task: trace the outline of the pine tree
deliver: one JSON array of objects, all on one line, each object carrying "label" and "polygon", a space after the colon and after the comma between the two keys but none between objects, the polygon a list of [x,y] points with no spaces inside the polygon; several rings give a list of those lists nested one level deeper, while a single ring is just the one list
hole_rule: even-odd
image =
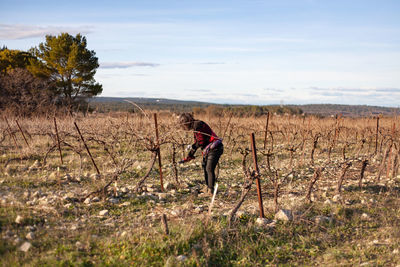
[{"label": "pine tree", "polygon": [[72,107],[77,101],[100,94],[103,86],[95,81],[94,76],[99,65],[98,60],[93,50],[88,50],[86,38],[78,34],[74,37],[65,32],[57,36],[46,35],[46,43],[41,43],[38,47],[32,48],[30,51],[38,60],[31,60],[31,64],[28,68],[33,74],[39,77],[46,78],[55,83],[55,90],[61,101],[69,107]]}]

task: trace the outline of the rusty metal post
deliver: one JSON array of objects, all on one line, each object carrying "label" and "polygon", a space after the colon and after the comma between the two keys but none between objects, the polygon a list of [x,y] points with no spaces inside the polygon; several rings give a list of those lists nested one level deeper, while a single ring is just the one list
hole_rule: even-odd
[{"label": "rusty metal post", "polygon": [[77,130],[84,145],[89,155],[96,170],[99,175],[101,175],[101,174],[93,158],[87,145],[86,144],[86,143],[79,129],[79,128],[75,121],[74,124]]},{"label": "rusty metal post", "polygon": [[167,218],[165,214],[162,214],[161,219],[163,225],[164,231],[165,234],[168,235],[169,235],[169,229],[167,221]]},{"label": "rusty metal post", "polygon": [[376,124],[376,133],[375,148],[375,154],[377,154],[378,142],[379,125],[379,117],[377,117]]},{"label": "rusty metal post", "polygon": [[260,217],[263,218],[264,218],[264,212],[263,205],[261,188],[260,181],[259,169],[258,167],[256,149],[255,140],[255,136],[253,132],[251,135],[251,146],[254,163],[254,167],[256,172],[256,181],[258,198],[260,213]]},{"label": "rusty metal post", "polygon": [[178,177],[178,171],[176,159],[176,150],[175,143],[172,143],[172,162],[174,170],[175,180],[175,181],[178,185],[179,182]]},{"label": "rusty metal post", "polygon": [[56,135],[58,148],[60,156],[61,164],[65,164],[63,162],[62,152],[61,149],[60,140],[58,132],[57,124],[56,121],[56,117],[54,117],[54,123]]},{"label": "rusty metal post", "polygon": [[268,134],[268,130],[270,115],[269,110],[267,113],[266,126],[265,130],[264,145],[264,149],[266,149],[267,138]]},{"label": "rusty metal post", "polygon": [[163,180],[162,165],[161,160],[161,156],[159,142],[158,124],[157,121],[157,115],[155,112],[154,114],[155,129],[156,135],[157,153],[159,166],[160,180],[161,187],[161,191],[164,192]]},{"label": "rusty metal post", "polygon": [[30,149],[30,146],[23,132],[23,131],[18,122],[18,120],[15,121],[22,135],[25,142]]}]

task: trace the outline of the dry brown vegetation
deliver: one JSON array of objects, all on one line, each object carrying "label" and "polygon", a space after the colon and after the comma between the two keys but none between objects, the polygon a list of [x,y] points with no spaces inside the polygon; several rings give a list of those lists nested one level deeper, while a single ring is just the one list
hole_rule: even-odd
[{"label": "dry brown vegetation", "polygon": [[[4,118],[0,124],[1,174],[0,178],[1,216],[0,256],[2,264],[93,265],[103,264],[108,265],[249,265],[288,264],[292,265],[351,264],[392,265],[400,260],[398,248],[400,242],[399,221],[399,190],[400,122],[397,117],[365,118],[327,118],[280,116],[271,116],[266,127],[266,118],[239,118],[228,115],[216,118],[208,116],[198,118],[209,123],[216,133],[224,139],[224,152],[219,165],[218,191],[212,211],[207,213],[211,198],[201,191],[203,183],[200,152],[194,162],[182,166],[175,163],[186,154],[185,146],[192,143],[192,134],[178,129],[172,114],[166,112],[158,115],[159,140],[156,139],[153,114],[148,111],[148,115],[119,113],[45,119],[41,118]],[[262,194],[266,221],[256,221],[259,214],[256,189],[252,181],[255,177],[252,160],[249,154],[251,133],[255,134]],[[162,193],[157,157],[160,148],[164,188]],[[275,216],[276,212],[289,214],[286,221]],[[239,206],[236,215],[230,221],[231,209]],[[21,251],[25,242],[31,245],[26,252]]]}]

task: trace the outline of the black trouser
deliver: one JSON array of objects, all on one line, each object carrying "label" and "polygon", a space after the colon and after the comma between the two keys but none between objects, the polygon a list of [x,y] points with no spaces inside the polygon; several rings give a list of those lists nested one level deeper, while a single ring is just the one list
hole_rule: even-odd
[{"label": "black trouser", "polygon": [[212,190],[214,190],[214,186],[216,181],[215,173],[215,169],[217,165],[218,161],[220,157],[223,153],[223,145],[221,142],[221,144],[214,148],[209,151],[207,156],[203,157],[203,163],[202,163],[206,185]]}]

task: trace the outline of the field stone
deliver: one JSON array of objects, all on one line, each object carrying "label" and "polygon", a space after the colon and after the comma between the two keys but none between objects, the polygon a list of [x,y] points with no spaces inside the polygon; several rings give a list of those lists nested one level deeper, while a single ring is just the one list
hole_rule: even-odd
[{"label": "field stone", "polygon": [[166,261],[164,266],[167,267],[174,267],[179,265],[179,263],[176,258],[175,256],[170,256]]},{"label": "field stone", "polygon": [[42,195],[42,194],[41,190],[37,190],[39,191],[35,191],[32,196],[32,197],[37,198],[41,197]]},{"label": "field stone", "polygon": [[181,213],[182,212],[178,209],[174,209],[176,210],[173,210],[169,213],[173,216],[179,216]]},{"label": "field stone", "polygon": [[25,191],[23,194],[24,199],[28,199],[30,196],[30,192],[29,191]]},{"label": "field stone", "polygon": [[277,220],[272,220],[271,222],[267,224],[267,227],[271,229],[276,227]]},{"label": "field stone", "polygon": [[158,190],[158,189],[154,187],[148,187],[150,186],[146,187],[146,191],[149,192],[157,192]]},{"label": "field stone", "polygon": [[14,233],[12,231],[8,230],[4,233],[3,237],[4,235],[4,238],[9,238],[13,237]]},{"label": "field stone", "polygon": [[34,206],[36,202],[37,201],[33,200],[31,201],[27,201],[26,204],[28,206]]},{"label": "field stone", "polygon": [[57,174],[59,174],[57,172],[53,172],[49,174],[48,178],[53,180],[57,178]]},{"label": "field stone", "polygon": [[91,199],[90,198],[87,198],[84,200],[84,204],[90,204],[91,203]]},{"label": "field stone", "polygon": [[74,196],[76,195],[72,192],[69,192],[62,198],[66,201],[75,201],[78,199]]},{"label": "field stone", "polygon": [[187,260],[188,257],[184,255],[180,255],[175,258],[180,262],[183,262]]},{"label": "field stone", "polygon": [[39,204],[39,205],[46,206],[48,203],[48,199],[45,197],[43,197],[38,200]]},{"label": "field stone", "polygon": [[24,252],[28,252],[32,245],[30,245],[32,244],[28,242],[24,242],[19,248],[20,251]]},{"label": "field stone", "polygon": [[316,215],[313,219],[316,224],[319,225],[332,222],[333,219],[330,217],[319,215],[317,217]]},{"label": "field stone", "polygon": [[173,185],[171,182],[166,182],[164,185],[164,189],[168,190],[175,189],[174,183]]},{"label": "field stone", "polygon": [[13,240],[13,244],[16,246],[19,244],[24,240],[19,237],[18,237]]},{"label": "field stone", "polygon": [[334,201],[332,202],[338,202],[342,200],[341,194],[340,196],[339,194],[334,196],[333,196],[332,200]]},{"label": "field stone", "polygon": [[75,244],[76,248],[80,251],[84,250],[85,248],[83,244],[79,241],[78,240]]},{"label": "field stone", "polygon": [[276,220],[289,221],[293,220],[293,215],[291,210],[283,209],[280,210],[275,214],[274,219]]},{"label": "field stone", "polygon": [[171,189],[169,193],[172,195],[175,195],[177,191],[175,189],[172,189],[172,191]]},{"label": "field stone", "polygon": [[128,201],[125,202],[119,205],[123,207],[129,206],[132,204]]},{"label": "field stone", "polygon": [[194,211],[197,213],[200,213],[204,211],[205,209],[206,208],[202,205],[200,206],[195,207]]},{"label": "field stone", "polygon": [[23,217],[19,215],[18,215],[15,220],[15,223],[20,224],[23,222]]},{"label": "field stone", "polygon": [[141,196],[142,200],[143,198],[145,199],[158,200],[158,196],[145,192],[143,192]]},{"label": "field stone", "polygon": [[108,210],[103,210],[99,212],[99,215],[102,216],[106,216],[110,213],[109,212]]},{"label": "field stone", "polygon": [[376,239],[371,242],[370,243],[371,245],[378,246],[385,245],[383,243]]},{"label": "field stone", "polygon": [[366,221],[370,220],[371,218],[367,213],[363,213],[361,216],[361,220]]},{"label": "field stone", "polygon": [[36,231],[36,227],[29,225],[25,227],[28,231],[32,232]]},{"label": "field stone", "polygon": [[90,178],[94,180],[96,180],[100,178],[100,175],[98,173],[94,173],[90,175]]},{"label": "field stone", "polygon": [[33,232],[29,232],[25,237],[26,239],[31,240],[35,239],[35,234]]},{"label": "field stone", "polygon": [[69,209],[74,206],[70,203],[68,203],[64,205],[64,208]]},{"label": "field stone", "polygon": [[119,200],[115,198],[109,198],[108,201],[109,202],[113,204],[118,204],[119,202]]},{"label": "field stone", "polygon": [[259,218],[261,217],[257,218],[256,223],[259,227],[264,227],[268,226],[269,222],[268,219],[264,218]]}]

